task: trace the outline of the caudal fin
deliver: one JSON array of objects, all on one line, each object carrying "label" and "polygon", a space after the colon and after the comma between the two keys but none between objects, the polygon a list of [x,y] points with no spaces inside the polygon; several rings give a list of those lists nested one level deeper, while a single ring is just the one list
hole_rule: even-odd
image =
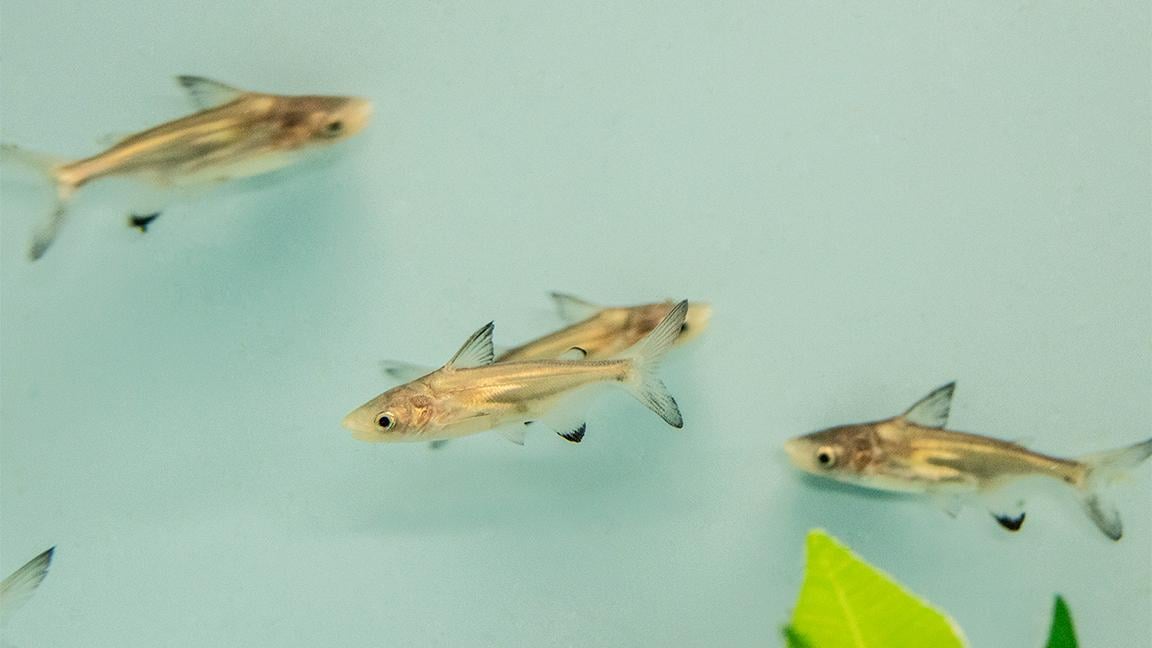
[{"label": "caudal fin", "polygon": [[680,428],[684,425],[677,403],[657,375],[661,362],[678,338],[688,309],[688,301],[680,301],[647,336],[621,355],[633,361],[632,375],[625,385],[630,393],[674,427]]},{"label": "caudal fin", "polygon": [[1105,535],[1114,540],[1119,540],[1122,536],[1122,523],[1119,513],[1113,504],[1107,500],[1103,491],[1112,483],[1152,456],[1152,438],[1142,442],[1120,449],[1089,455],[1078,459],[1086,468],[1085,476],[1080,486],[1082,493],[1082,500],[1087,514]]},{"label": "caudal fin", "polygon": [[71,200],[77,186],[65,180],[59,172],[65,161],[54,157],[29,151],[10,144],[0,144],[0,164],[18,166],[32,171],[50,180],[55,187],[56,201],[51,211],[34,230],[27,254],[31,260],[36,260],[43,256],[55,239],[66,218]]},{"label": "caudal fin", "polygon": [[31,560],[19,569],[0,582],[0,622],[6,622],[7,618],[28,600],[46,576],[56,547],[52,547]]}]

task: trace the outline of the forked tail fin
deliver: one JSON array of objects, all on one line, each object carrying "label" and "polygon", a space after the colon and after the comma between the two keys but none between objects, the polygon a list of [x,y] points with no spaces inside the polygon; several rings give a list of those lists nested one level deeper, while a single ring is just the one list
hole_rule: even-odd
[{"label": "forked tail fin", "polygon": [[679,428],[683,427],[683,421],[676,402],[657,375],[663,358],[677,340],[688,309],[688,301],[680,301],[648,335],[620,356],[632,359],[633,366],[631,375],[625,385],[631,394],[663,418],[666,422],[674,427]]},{"label": "forked tail fin", "polygon": [[0,144],[0,164],[18,166],[28,169],[50,180],[55,188],[56,199],[52,210],[35,229],[28,250],[28,255],[31,260],[36,260],[43,256],[55,239],[66,218],[71,201],[77,186],[63,178],[59,172],[65,161],[54,157],[29,151],[10,144]]},{"label": "forked tail fin", "polygon": [[1078,459],[1086,468],[1085,476],[1080,486],[1082,499],[1086,512],[1103,533],[1113,540],[1119,540],[1122,535],[1122,523],[1119,513],[1113,504],[1107,500],[1103,491],[1112,483],[1152,456],[1152,438],[1133,445],[1115,450],[1085,456]]},{"label": "forked tail fin", "polygon": [[36,589],[46,576],[56,547],[52,547],[31,560],[6,578],[0,584],[0,624],[6,622],[9,616],[29,600]]}]

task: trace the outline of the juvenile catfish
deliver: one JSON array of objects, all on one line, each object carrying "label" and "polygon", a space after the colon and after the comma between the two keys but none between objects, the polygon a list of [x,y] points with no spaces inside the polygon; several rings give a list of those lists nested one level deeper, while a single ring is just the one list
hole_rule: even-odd
[{"label": "juvenile catfish", "polygon": [[[100,178],[129,177],[163,190],[187,190],[197,187],[208,187],[232,179],[255,176],[288,166],[310,151],[336,143],[360,131],[370,119],[371,103],[362,98],[333,96],[287,96],[248,92],[200,77],[182,76],[177,78],[200,111],[125,138],[99,154],[71,162],[27,151],[8,144],[0,146],[0,160],[33,168],[51,179],[56,189],[56,205],[35,232],[27,252],[32,260],[40,258],[50,248],[67,216],[72,198],[78,189]],[[160,213],[156,211],[132,214],[129,223],[143,232]]]},{"label": "juvenile catfish", "polygon": [[[559,358],[573,349],[580,349],[587,359],[609,358],[629,348],[651,332],[676,304],[672,301],[634,306],[606,307],[594,304],[566,294],[554,292],[552,296],[560,316],[571,324],[564,328],[511,349],[498,353],[494,362],[549,359]],[[691,302],[674,344],[678,345],[696,337],[706,329],[711,315],[711,306],[702,302]],[[387,375],[402,381],[410,381],[429,373],[434,368],[395,361],[385,361],[380,364]]]},{"label": "juvenile catfish", "polygon": [[1105,535],[1114,541],[1122,537],[1122,523],[1116,508],[1104,499],[1102,489],[1124,473],[1152,456],[1152,438],[1125,448],[1072,459],[1064,459],[1033,452],[1015,443],[945,429],[955,384],[950,383],[932,392],[900,416],[876,422],[835,427],[796,438],[785,443],[785,448],[795,466],[812,474],[879,490],[928,494],[940,498],[949,514],[957,514],[961,497],[976,495],[988,500],[992,514],[1002,526],[1014,532],[1020,528],[1025,517],[1021,500],[996,502],[996,493],[1013,482],[1032,477],[1047,478],[1065,483],[1077,490],[1087,514]]},{"label": "juvenile catfish", "polygon": [[525,424],[540,421],[571,442],[580,442],[585,435],[584,409],[596,386],[615,385],[622,387],[677,429],[683,426],[678,406],[656,374],[663,357],[677,338],[689,306],[685,300],[673,307],[649,335],[617,357],[604,360],[563,359],[494,363],[491,322],[475,333],[446,365],[432,373],[383,393],[347,415],[342,423],[361,440],[379,442],[404,442],[446,440],[497,428],[510,440],[522,444]]}]

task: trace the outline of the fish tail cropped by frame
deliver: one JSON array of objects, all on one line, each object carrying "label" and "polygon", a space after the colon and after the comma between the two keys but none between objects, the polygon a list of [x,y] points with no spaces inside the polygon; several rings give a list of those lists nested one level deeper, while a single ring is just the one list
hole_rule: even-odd
[{"label": "fish tail cropped by frame", "polygon": [[1085,456],[1078,459],[1085,467],[1085,475],[1080,485],[1082,501],[1087,514],[1105,535],[1114,541],[1121,539],[1123,530],[1121,518],[1117,509],[1106,497],[1104,491],[1108,486],[1145,461],[1152,455],[1152,438],[1127,447]]},{"label": "fish tail cropped by frame", "polygon": [[55,201],[51,210],[41,221],[34,231],[28,249],[29,259],[34,261],[42,257],[54,241],[67,216],[71,201],[77,187],[60,175],[60,168],[67,162],[55,157],[30,151],[11,144],[0,144],[0,164],[28,169],[49,180],[55,186]]}]

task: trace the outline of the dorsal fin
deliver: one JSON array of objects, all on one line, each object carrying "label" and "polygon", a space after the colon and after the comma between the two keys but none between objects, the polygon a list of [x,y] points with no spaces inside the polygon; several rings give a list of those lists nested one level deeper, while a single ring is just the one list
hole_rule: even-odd
[{"label": "dorsal fin", "polygon": [[215,81],[201,77],[188,75],[179,75],[176,80],[185,88],[194,105],[200,110],[208,110],[231,102],[246,94],[243,90]]},{"label": "dorsal fin", "polygon": [[489,322],[472,335],[444,367],[447,370],[477,367],[492,364],[495,357],[492,337],[495,323]]},{"label": "dorsal fin", "polygon": [[938,388],[923,398],[906,411],[902,416],[908,423],[927,428],[943,428],[947,423],[952,398],[955,387],[955,382],[951,382]]},{"label": "dorsal fin", "polygon": [[589,302],[568,294],[552,291],[551,296],[555,302],[560,317],[567,322],[573,323],[585,320],[599,313],[604,307]]}]

